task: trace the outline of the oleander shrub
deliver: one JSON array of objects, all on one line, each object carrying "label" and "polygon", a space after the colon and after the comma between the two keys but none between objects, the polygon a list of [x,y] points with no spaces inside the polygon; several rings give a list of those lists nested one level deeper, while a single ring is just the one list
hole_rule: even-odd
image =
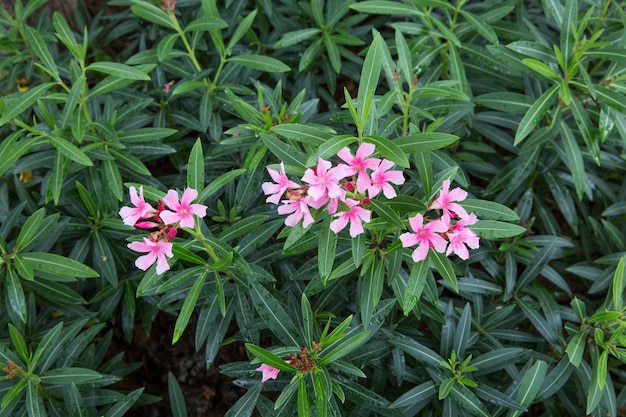
[{"label": "oleander shrub", "polygon": [[[175,316],[172,344],[188,331],[212,368],[220,351],[245,344],[248,360],[220,364],[219,371],[247,390],[226,415],[237,416],[613,416],[626,404],[625,234],[626,56],[626,2],[619,0],[313,0],[309,1],[111,0],[95,16],[78,7],[70,25],[59,12],[50,14],[45,0],[16,1],[14,11],[0,10],[0,374],[0,416],[120,416],[159,399],[139,387],[122,391],[114,385],[142,365],[126,362],[112,341],[115,328],[132,344],[135,325],[149,332],[159,311]],[[195,415],[175,375],[169,374],[171,416]]]}]

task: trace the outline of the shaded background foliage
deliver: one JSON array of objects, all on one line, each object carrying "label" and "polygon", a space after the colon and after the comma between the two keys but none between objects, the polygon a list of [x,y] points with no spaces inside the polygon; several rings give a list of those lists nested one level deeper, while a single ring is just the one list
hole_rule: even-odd
[{"label": "shaded background foliage", "polygon": [[[3,415],[123,415],[134,405],[157,400],[137,386],[119,390],[107,389],[141,365],[124,363],[113,328],[132,344],[136,325],[149,332],[160,311],[177,317],[195,310],[195,328],[177,320],[173,327],[193,335],[195,349],[204,351],[204,366],[212,367],[218,353],[246,342],[280,350],[282,345],[310,347],[301,303],[310,302],[314,337],[319,337],[328,317],[334,327],[354,314],[346,339],[368,331],[367,341],[331,370],[333,393],[306,377],[311,415],[519,415],[526,411],[548,415],[616,415],[624,402],[623,272],[625,195],[623,154],[626,137],[624,70],[626,40],[624,2],[616,0],[458,1],[419,0],[405,1],[177,1],[175,21],[156,2],[109,0],[105,9],[91,16],[79,7],[70,27],[61,16],[35,13],[47,2],[34,0],[0,17],[0,230],[2,302],[7,313],[0,316],[0,361],[10,374],[10,360],[27,372],[0,382]],[[388,226],[427,206],[443,179],[451,177],[471,194],[468,204],[482,219],[517,222],[526,232],[512,237],[483,228],[480,247],[467,262],[412,264],[407,253],[339,235],[329,274],[320,273],[319,237],[324,223],[319,222],[308,231],[285,229],[273,206],[266,205],[259,184],[268,180],[264,166],[284,160],[299,177],[310,158],[342,134],[359,135],[345,102],[351,98],[363,107],[360,79],[366,54],[373,50],[383,71],[363,131],[401,145],[411,163],[399,193],[413,198],[380,221]],[[144,185],[149,198],[160,199],[168,188],[196,187],[210,210],[202,232],[224,254],[233,253],[235,263],[202,284],[196,301],[188,302],[198,275],[187,259],[179,262],[165,278],[135,270],[126,239],[133,234],[116,216],[129,184]],[[261,395],[260,377],[246,357],[219,367],[247,392],[227,415],[296,415],[299,402],[285,372],[262,389],[292,393],[282,397]],[[173,375],[169,379],[171,413],[183,417],[182,394]],[[489,212],[483,200],[491,200],[515,210]],[[376,267],[357,269],[355,250]],[[367,279],[378,283],[373,294],[362,290]],[[191,252],[199,249],[183,238]]]}]

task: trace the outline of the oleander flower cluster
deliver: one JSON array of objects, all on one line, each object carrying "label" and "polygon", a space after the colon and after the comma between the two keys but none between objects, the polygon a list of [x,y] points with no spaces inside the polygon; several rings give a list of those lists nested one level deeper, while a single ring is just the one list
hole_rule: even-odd
[{"label": "oleander flower cluster", "polygon": [[178,228],[193,228],[195,224],[194,215],[201,218],[206,216],[207,206],[200,204],[191,204],[198,195],[198,191],[190,188],[185,189],[179,201],[177,190],[169,190],[167,194],[162,200],[158,200],[156,209],[144,200],[142,187],[139,188],[139,194],[135,187],[130,187],[129,191],[131,204],[135,207],[122,207],[119,212],[124,224],[144,229],[156,229],[151,232],[149,237],[144,237],[142,242],[132,242],[127,245],[133,251],[146,254],[137,258],[135,265],[140,269],[145,271],[156,262],[156,271],[159,275],[170,269],[167,259],[173,257],[171,240],[176,236]]},{"label": "oleander flower cluster", "polygon": [[443,180],[441,192],[428,208],[434,210],[439,210],[443,213],[440,218],[432,220],[425,218],[422,214],[418,214],[413,217],[409,218],[409,224],[414,233],[408,232],[399,235],[403,247],[411,247],[418,245],[412,254],[412,259],[416,262],[426,259],[428,252],[431,248],[440,253],[445,253],[447,257],[454,253],[464,260],[469,259],[469,252],[468,248],[475,249],[479,248],[479,237],[468,226],[475,224],[477,220],[475,213],[468,213],[458,202],[463,201],[467,196],[467,192],[458,187],[450,191],[450,179]]},{"label": "oleander flower cluster", "polygon": [[317,166],[306,170],[301,180],[304,185],[292,181],[287,177],[283,163],[281,162],[279,171],[268,168],[268,172],[274,182],[264,182],[261,187],[267,196],[266,203],[279,204],[278,213],[287,216],[285,224],[292,227],[302,221],[302,226],[306,228],[315,221],[310,210],[325,207],[329,214],[337,218],[331,222],[330,227],[333,232],[338,233],[350,224],[349,232],[351,237],[364,233],[362,222],[368,223],[371,219],[371,210],[367,209],[370,199],[381,193],[389,199],[394,198],[397,194],[392,184],[401,185],[406,181],[401,170],[392,170],[394,163],[386,159],[369,157],[375,152],[375,144],[361,143],[354,156],[348,147],[342,148],[336,155],[343,161],[335,166],[329,161],[319,158]]}]

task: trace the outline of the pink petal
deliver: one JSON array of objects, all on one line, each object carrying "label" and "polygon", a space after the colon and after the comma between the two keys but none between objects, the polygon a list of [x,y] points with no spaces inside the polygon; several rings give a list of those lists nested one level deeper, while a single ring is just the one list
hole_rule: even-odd
[{"label": "pink petal", "polygon": [[350,226],[350,236],[354,238],[360,234],[364,233],[364,230],[360,220],[359,220],[356,216],[351,219]]},{"label": "pink petal", "polygon": [[197,204],[191,204],[190,208],[191,213],[201,218],[206,216],[207,206],[205,205],[200,204],[196,203]]},{"label": "pink petal", "polygon": [[181,227],[190,228],[194,228],[195,224],[195,223],[194,219],[192,215],[186,215],[184,216],[178,216],[180,217],[179,224]]},{"label": "pink petal", "polygon": [[177,211],[180,206],[177,192],[174,190],[169,190],[167,194],[162,200],[169,208],[175,211]]},{"label": "pink petal", "polygon": [[338,234],[339,232],[345,228],[348,222],[348,216],[344,213],[342,213],[336,220],[332,221],[330,225],[330,229],[335,233]]},{"label": "pink petal", "polygon": [[198,192],[194,189],[187,187],[183,193],[181,200],[181,205],[183,206],[187,206],[198,196]]},{"label": "pink petal", "polygon": [[156,271],[158,275],[159,275],[166,271],[170,269],[170,267],[164,255],[165,254],[159,254],[157,257],[157,264]]},{"label": "pink petal", "polygon": [[416,262],[419,262],[424,260],[427,256],[429,248],[429,246],[423,242],[413,251],[412,255],[412,259]]},{"label": "pink petal", "polygon": [[403,247],[411,247],[417,244],[419,241],[417,234],[412,233],[408,232],[404,232],[406,233],[401,234],[399,238],[400,238]]},{"label": "pink petal", "polygon": [[179,222],[181,218],[180,215],[174,212],[168,210],[164,210],[160,213],[160,217],[166,225],[175,224],[173,223]]},{"label": "pink petal", "polygon": [[372,154],[375,150],[375,145],[373,144],[363,142],[358,148],[356,152],[356,159],[358,159],[362,160],[366,158]]},{"label": "pink petal", "polygon": [[157,256],[153,253],[152,252],[145,255],[138,257],[135,262],[136,267],[144,271],[145,271],[150,268],[151,265],[157,260]]},{"label": "pink petal", "polygon": [[408,219],[411,227],[414,232],[418,232],[422,228],[423,222],[423,217],[421,214],[417,214],[417,215],[413,217]]}]

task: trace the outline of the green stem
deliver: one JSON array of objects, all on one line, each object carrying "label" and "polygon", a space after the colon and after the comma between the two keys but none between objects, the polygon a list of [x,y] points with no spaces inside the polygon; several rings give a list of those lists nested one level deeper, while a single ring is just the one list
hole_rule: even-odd
[{"label": "green stem", "polygon": [[206,241],[201,231],[200,232],[199,224],[196,222],[194,229],[184,228],[182,229],[191,235],[203,246],[205,250],[210,256],[213,260],[215,262],[219,261],[220,258],[216,255],[215,251],[212,248]]}]

